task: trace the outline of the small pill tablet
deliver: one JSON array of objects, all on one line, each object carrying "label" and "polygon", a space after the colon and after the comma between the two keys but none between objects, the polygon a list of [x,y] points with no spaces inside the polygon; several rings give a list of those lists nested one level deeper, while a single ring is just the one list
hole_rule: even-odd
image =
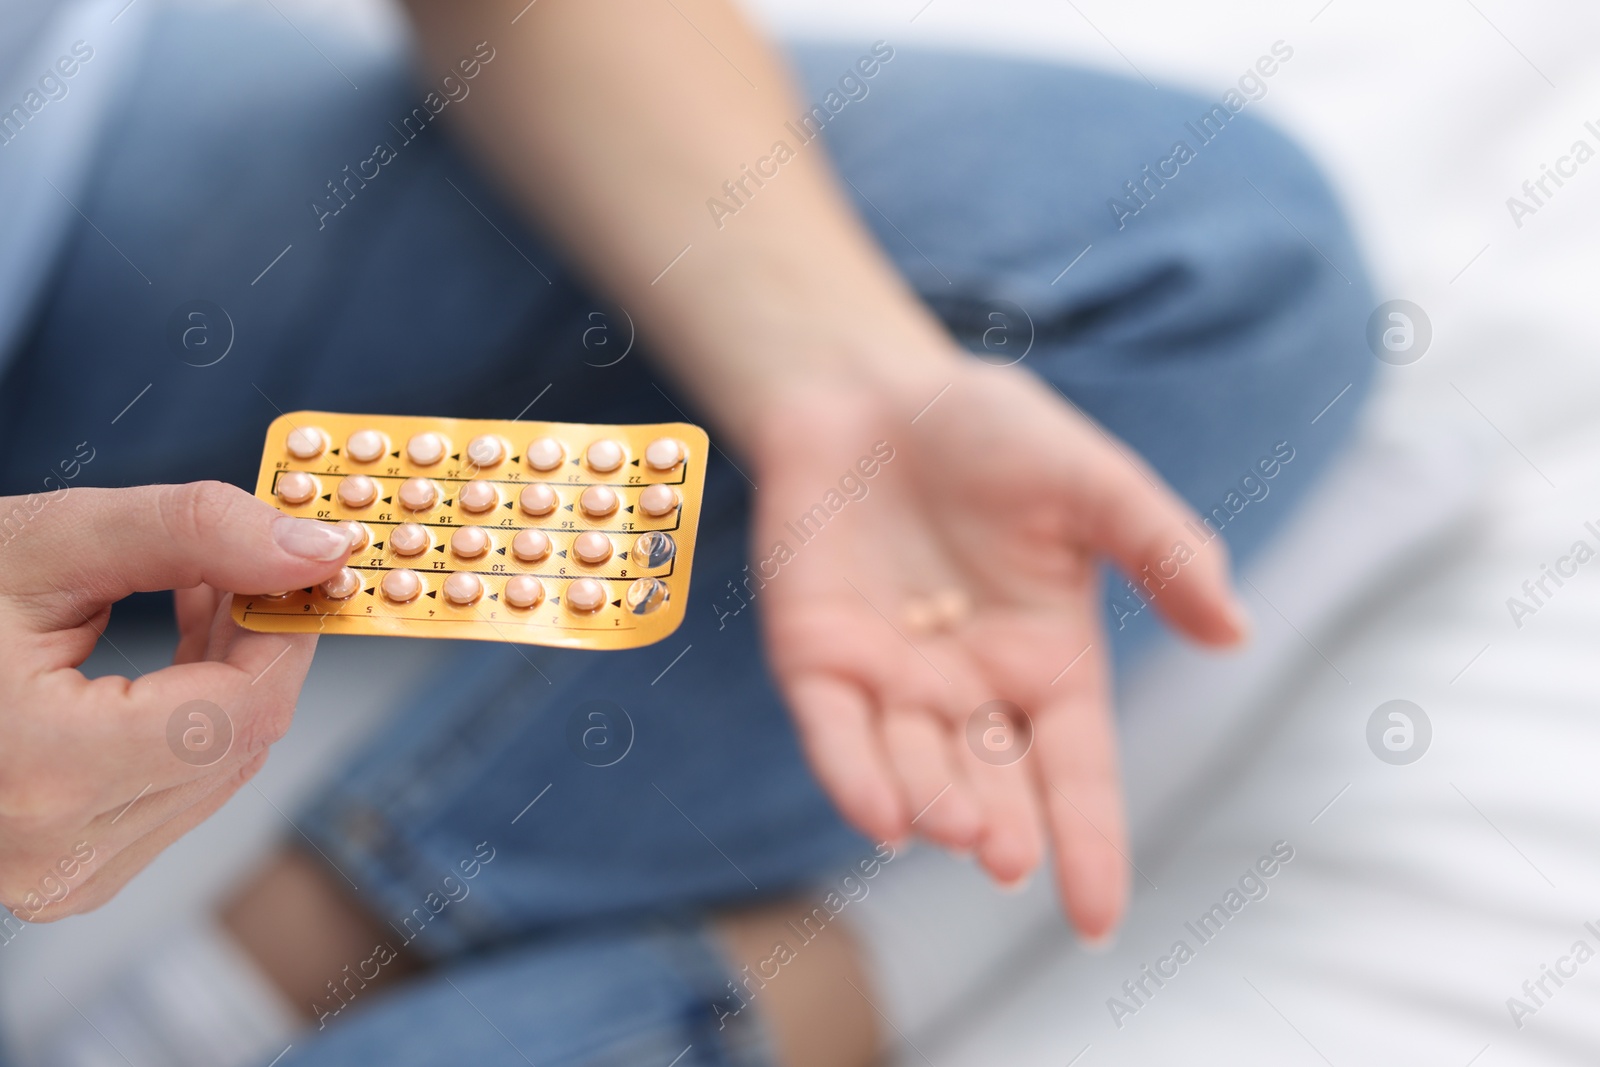
[{"label": "small pill tablet", "polygon": [[370,429],[362,429],[351,434],[346,443],[346,453],[350,459],[359,462],[372,462],[380,458],[387,449],[387,437],[379,431]]},{"label": "small pill tablet", "polygon": [[320,455],[328,446],[328,437],[320,428],[308,427],[296,427],[287,435],[286,448],[291,455],[300,460],[308,460]]},{"label": "small pill tablet", "polygon": [[677,440],[669,438],[661,438],[653,441],[648,445],[645,454],[645,461],[650,468],[660,471],[668,471],[676,467],[683,458],[684,453],[683,446]]},{"label": "small pill tablet", "polygon": [[486,481],[472,480],[462,486],[458,494],[457,499],[462,507],[469,512],[480,513],[491,510],[499,505],[499,495],[494,485]]},{"label": "small pill tablet", "polygon": [[477,575],[469,572],[457,572],[451,574],[444,582],[443,591],[447,600],[459,606],[466,606],[474,603],[483,595],[483,583]]},{"label": "small pill tablet", "polygon": [[506,455],[505,445],[500,437],[490,434],[474,437],[469,443],[466,450],[466,458],[477,467],[486,468],[498,465]]},{"label": "small pill tablet", "polygon": [[490,543],[489,535],[481,527],[462,527],[453,533],[449,542],[450,550],[458,556],[469,559],[481,556],[488,550]]},{"label": "small pill tablet", "polygon": [[337,495],[341,504],[352,509],[361,509],[370,506],[377,498],[379,491],[378,483],[364,474],[353,474],[343,479],[337,490]]},{"label": "small pill tablet", "polygon": [[936,592],[931,599],[931,605],[939,627],[952,627],[963,621],[971,611],[971,599],[961,588],[947,587]]},{"label": "small pill tablet", "polygon": [[618,498],[616,492],[608,486],[594,485],[585,489],[580,497],[579,506],[586,515],[597,518],[612,514],[618,508]]},{"label": "small pill tablet", "polygon": [[321,584],[321,590],[329,599],[342,600],[347,599],[359,592],[363,588],[359,572],[351,568],[347,567],[342,569],[333,577]]},{"label": "small pill tablet", "polygon": [[518,560],[525,562],[537,562],[546,558],[551,552],[551,543],[547,535],[539,530],[527,529],[519,532],[514,538],[512,544],[512,551]]},{"label": "small pill tablet", "polygon": [[543,586],[539,579],[530,575],[516,575],[508,580],[504,588],[504,601],[513,607],[520,608],[531,608],[542,602],[545,594]]},{"label": "small pill tablet", "polygon": [[422,583],[415,571],[407,569],[397,569],[386,572],[380,584],[381,591],[386,598],[397,603],[407,603],[417,598],[421,591]]},{"label": "small pill tablet", "polygon": [[312,499],[317,494],[318,482],[311,474],[299,471],[285,471],[279,477],[275,493],[281,501],[291,505],[301,505]]},{"label": "small pill tablet", "polygon": [[910,633],[923,636],[933,633],[937,628],[937,617],[931,602],[927,597],[916,596],[908,600],[901,610],[901,619],[903,627]]},{"label": "small pill tablet", "polygon": [[565,450],[559,441],[549,437],[536,439],[527,446],[526,456],[528,464],[536,470],[548,471],[559,467],[565,458]]},{"label": "small pill tablet", "polygon": [[519,505],[522,511],[531,516],[542,516],[554,511],[559,502],[557,495],[551,487],[541,482],[524,487],[519,497]]},{"label": "small pill tablet", "polygon": [[604,534],[597,531],[585,531],[574,540],[573,554],[584,563],[593,564],[603,563],[611,557],[613,549],[610,539]]},{"label": "small pill tablet", "polygon": [[912,597],[902,609],[902,618],[907,629],[918,634],[930,634],[946,631],[959,625],[971,611],[971,600],[964,591],[955,587],[947,587],[936,591],[932,594]]},{"label": "small pill tablet", "polygon": [[436,486],[431,480],[419,477],[407,479],[399,488],[397,495],[401,508],[412,511],[422,511],[430,509],[437,503],[439,494]]},{"label": "small pill tablet", "polygon": [[570,610],[581,613],[591,613],[604,606],[606,592],[604,584],[594,579],[580,578],[570,583],[567,589],[565,601]]},{"label": "small pill tablet", "polygon": [[661,484],[654,484],[645,488],[641,493],[639,499],[639,510],[652,517],[660,517],[671,513],[677,508],[679,501],[678,493],[672,486]]},{"label": "small pill tablet", "polygon": [[365,524],[355,520],[343,520],[337,524],[349,537],[352,552],[358,552],[367,548],[371,543],[371,534]]},{"label": "small pill tablet", "polygon": [[404,523],[394,527],[389,536],[389,544],[396,554],[403,556],[417,556],[431,547],[432,538],[427,528],[417,523]]},{"label": "small pill tablet", "polygon": [[440,435],[432,432],[424,432],[411,436],[406,447],[406,455],[411,462],[419,466],[430,466],[440,461],[446,453],[446,443]]},{"label": "small pill tablet", "polygon": [[603,439],[593,442],[587,449],[585,457],[590,467],[597,472],[607,473],[617,470],[623,463],[625,456],[624,450],[620,443],[611,439]]}]

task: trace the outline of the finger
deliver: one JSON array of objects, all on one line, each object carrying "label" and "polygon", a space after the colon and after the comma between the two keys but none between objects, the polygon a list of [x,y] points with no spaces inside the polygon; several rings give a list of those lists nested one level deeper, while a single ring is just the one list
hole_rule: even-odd
[{"label": "finger", "polygon": [[1094,492],[1096,498],[1088,511],[1091,546],[1111,557],[1145,600],[1151,601],[1168,621],[1194,638],[1212,644],[1232,644],[1248,634],[1248,617],[1232,589],[1228,553],[1222,538],[1207,527],[1148,467],[1129,457],[1113,455],[1108,448]]},{"label": "finger", "polygon": [[[288,728],[299,693],[312,661],[318,636],[311,634],[268,634],[243,630],[224,614],[225,600],[205,660],[177,665],[146,675],[129,685],[130,697],[145,720],[140,730],[148,745],[160,739],[153,747],[175,757],[169,746],[168,721],[180,707],[199,700],[221,708],[232,734],[232,744],[241,756],[253,755],[279,739]],[[198,755],[210,765],[216,753],[207,751]],[[175,781],[188,781],[193,775],[180,775]]]},{"label": "finger", "polygon": [[204,658],[209,642],[216,610],[218,594],[210,585],[202,584],[191,588],[174,590],[174,607],[180,638],[173,660],[175,664],[194,662]]},{"label": "finger", "polygon": [[1024,881],[1038,866],[1044,850],[1043,818],[1038,797],[1027,768],[1028,754],[1013,763],[995,764],[985,761],[967,745],[961,745],[962,765],[985,816],[986,832],[976,851],[977,859],[1001,885],[1012,886]]},{"label": "finger", "polygon": [[1130,854],[1118,770],[1114,728],[1104,679],[1109,671],[1103,655],[1095,650],[1092,662],[1081,663],[1072,684],[1036,716],[1036,767],[1049,817],[1058,885],[1072,923],[1085,938],[1102,939],[1114,929],[1125,910],[1129,887]]},{"label": "finger", "polygon": [[[332,524],[286,516],[238,488],[214,482],[121,489],[73,488],[37,517],[26,535],[7,548],[17,553],[18,567],[7,569],[16,584],[4,592],[38,595],[62,628],[79,626],[90,605],[110,603],[134,592],[194,587],[203,582],[219,590],[261,594],[316,584],[336,573],[349,554],[348,538]],[[47,594],[66,592],[79,601],[78,605],[59,605]]]},{"label": "finger", "polygon": [[[1013,764],[1025,751],[1014,747],[997,754],[979,744],[976,748],[968,734],[969,720],[993,694],[991,685],[973,669],[954,636],[931,640],[927,646],[930,659],[940,665],[936,673],[927,670],[926,664],[905,659],[904,668],[883,684],[894,693],[895,706],[930,707],[942,718],[950,731],[951,743],[946,749],[978,808],[984,830],[975,850],[978,859],[1001,884],[1010,886],[1025,878],[1037,867],[1044,848],[1043,820],[1038,799],[1025,772]],[[907,699],[907,694],[915,694],[919,699]]]},{"label": "finger", "polygon": [[884,715],[883,735],[885,747],[907,809],[913,813],[909,822],[913,829],[940,844],[962,851],[971,851],[984,832],[983,813],[973,798],[952,755],[952,744],[960,743],[931,711],[897,706]]},{"label": "finger", "polygon": [[93,843],[101,866],[112,856],[155,831],[177,816],[201,803],[220,788],[237,787],[246,768],[259,765],[268,753],[263,752],[241,759],[219,760],[217,764],[206,767],[201,775],[178,785],[160,789],[149,783],[116,807],[102,812],[90,821],[78,832],[81,837]]},{"label": "finger", "polygon": [[146,833],[113,850],[101,842],[87,839],[97,852],[90,875],[63,899],[29,918],[33,922],[48,922],[94,910],[110,900],[133,877],[173,843],[212,815],[258,772],[268,755],[264,752],[224,774],[200,783],[209,787],[195,795],[169,818],[149,827]]},{"label": "finger", "polygon": [[72,776],[87,792],[80,805],[103,811],[119,807],[143,790],[159,791],[207,777],[250,760],[283,736],[290,724],[297,697],[315,650],[316,635],[256,633],[239,629],[226,615],[226,598],[218,607],[219,620],[210,651],[221,657],[171,666],[129,682],[118,678],[83,679],[76,671],[63,669],[42,680],[50,699],[77,710],[73,721],[60,723],[61,743],[73,752]]},{"label": "finger", "polygon": [[809,765],[846,820],[863,833],[878,840],[901,842],[908,832],[909,817],[895,787],[882,750],[869,700],[859,687],[827,675],[809,674],[792,681],[786,689]]}]

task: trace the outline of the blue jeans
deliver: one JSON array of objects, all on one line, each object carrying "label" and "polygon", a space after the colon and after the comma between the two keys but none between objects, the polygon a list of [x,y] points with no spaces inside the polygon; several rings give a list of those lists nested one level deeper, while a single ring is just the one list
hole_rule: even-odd
[{"label": "blue jeans", "polygon": [[[553,247],[522,224],[438,130],[426,129],[333,217],[307,207],[422,100],[399,61],[322,43],[340,74],[279,21],[234,11],[161,23],[130,106],[109,129],[79,226],[54,269],[51,295],[0,389],[0,487],[24,493],[81,439],[97,448],[79,481],[110,485],[214,477],[251,485],[265,423],[292,408],[494,417],[518,415],[577,421],[652,421],[696,416],[637,351],[608,366],[627,338],[627,315],[585,289]],[[438,969],[397,995],[356,1002],[284,1064],[625,1063],[765,1063],[759,1027],[715,1025],[728,977],[700,929],[705,911],[797,889],[843,872],[872,847],[843,824],[808,772],[764,662],[753,611],[721,619],[712,602],[745,565],[749,486],[721,456],[711,462],[689,620],[659,647],[604,654],[461,644],[448,671],[331,785],[300,824],[359,886],[365,904]],[[1109,76],[1031,62],[900,51],[827,124],[825,138],[866,219],[906,277],[979,359],[1021,362],[1138,451],[1246,557],[1269,536],[1347,437],[1373,365],[1362,338],[1370,301],[1359,257],[1321,175],[1287,139],[1240,113],[1204,144],[1188,128],[1213,102]],[[608,725],[627,755],[608,767],[578,757],[567,736],[580,702],[598,692],[627,711]],[[232,345],[219,363],[170,342],[172,314],[197,297],[226,308]],[[868,47],[798,49],[808,100],[819,101]],[[1150,621],[1113,582],[1108,620],[1122,648]],[[1158,172],[1180,138],[1196,149],[1192,161]],[[1276,451],[1281,469],[1262,483],[1256,464]],[[596,348],[598,324],[615,347]]]}]

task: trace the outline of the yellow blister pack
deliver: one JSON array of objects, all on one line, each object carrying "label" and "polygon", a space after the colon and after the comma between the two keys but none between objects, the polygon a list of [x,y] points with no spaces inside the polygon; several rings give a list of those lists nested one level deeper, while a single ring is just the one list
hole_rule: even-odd
[{"label": "yellow blister pack", "polygon": [[689,423],[610,425],[345,414],[305,410],[281,415],[268,430],[255,494],[288,514],[343,524],[354,547],[347,567],[319,587],[234,598],[233,618],[246,629],[276,632],[316,632],[483,639],[587,649],[622,649],[652,644],[673,632],[684,618],[709,445],[705,431]]}]

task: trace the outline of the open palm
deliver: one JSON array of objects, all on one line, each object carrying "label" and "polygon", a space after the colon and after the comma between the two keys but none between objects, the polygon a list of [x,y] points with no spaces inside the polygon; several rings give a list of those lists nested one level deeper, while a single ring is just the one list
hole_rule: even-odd
[{"label": "open palm", "polygon": [[1229,589],[1222,542],[1202,544],[1185,522],[1194,516],[1129,450],[1024,371],[963,361],[949,368],[943,391],[924,411],[860,387],[825,387],[793,395],[764,425],[753,551],[766,585],[760,598],[771,660],[814,770],[847,819],[867,834],[896,841],[914,831],[959,851],[972,849],[997,881],[1014,884],[1034,870],[1050,840],[1060,891],[1074,923],[1085,936],[1103,936],[1118,922],[1127,891],[1127,850],[1110,706],[1108,651],[1101,619],[1098,560],[1111,557],[1169,620],[1196,639],[1220,645],[1240,639],[1244,625]]}]

